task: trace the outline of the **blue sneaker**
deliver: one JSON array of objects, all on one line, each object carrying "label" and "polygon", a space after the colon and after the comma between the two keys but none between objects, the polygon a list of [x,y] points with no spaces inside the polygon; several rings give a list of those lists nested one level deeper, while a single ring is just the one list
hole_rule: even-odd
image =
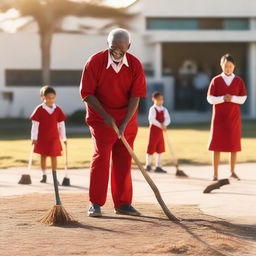
[{"label": "blue sneaker", "polygon": [[124,205],[120,206],[121,207],[115,209],[115,213],[118,214],[126,215],[137,216],[141,216],[141,213],[135,209],[135,208],[130,205]]},{"label": "blue sneaker", "polygon": [[96,204],[91,204],[91,206],[88,211],[88,216],[91,217],[100,217],[102,216],[101,209],[100,205]]}]

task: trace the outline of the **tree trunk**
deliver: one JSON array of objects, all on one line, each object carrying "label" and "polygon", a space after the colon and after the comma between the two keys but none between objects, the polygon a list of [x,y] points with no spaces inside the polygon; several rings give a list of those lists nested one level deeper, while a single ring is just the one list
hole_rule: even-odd
[{"label": "tree trunk", "polygon": [[53,31],[50,27],[42,29],[41,27],[39,34],[40,34],[41,58],[41,62],[42,78],[42,85],[49,85],[51,82],[51,70],[50,66],[51,60],[51,47],[53,35]]}]

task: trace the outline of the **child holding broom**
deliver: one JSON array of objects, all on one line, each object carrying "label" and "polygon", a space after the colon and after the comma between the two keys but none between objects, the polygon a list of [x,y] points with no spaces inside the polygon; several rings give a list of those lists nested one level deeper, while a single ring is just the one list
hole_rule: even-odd
[{"label": "child holding broom", "polygon": [[230,165],[231,177],[239,180],[239,178],[235,172],[235,166],[238,151],[241,151],[241,128],[240,105],[244,103],[247,97],[246,87],[242,79],[234,74],[235,64],[233,57],[229,54],[225,54],[221,59],[220,64],[223,72],[219,75],[213,78],[209,87],[207,99],[209,103],[213,105],[213,111],[211,127],[211,135],[209,145],[209,150],[213,151],[213,162],[214,174],[213,181],[218,180],[218,169],[220,158],[220,152],[230,152]]},{"label": "child holding broom", "polygon": [[149,138],[146,157],[146,166],[145,168],[148,172],[152,170],[151,163],[152,156],[155,152],[156,154],[156,162],[155,169],[154,171],[158,173],[166,173],[166,171],[162,169],[161,160],[162,153],[166,152],[165,151],[165,144],[164,140],[163,131],[167,131],[167,126],[171,123],[170,116],[168,112],[168,111],[163,105],[164,100],[163,95],[161,92],[155,91],[152,95],[152,100],[154,104],[151,108],[150,108],[148,117],[150,126]]},{"label": "child holding broom", "polygon": [[57,168],[57,156],[61,156],[62,148],[60,138],[64,141],[65,145],[67,143],[65,127],[65,122],[66,117],[62,109],[55,104],[56,93],[53,87],[47,86],[43,86],[40,91],[40,95],[43,101],[43,103],[36,107],[30,118],[32,120],[31,139],[34,146],[34,152],[41,155],[41,167],[43,176],[42,177],[41,183],[46,183],[47,179],[46,172],[46,159],[48,155],[51,159],[52,172],[56,172]]}]

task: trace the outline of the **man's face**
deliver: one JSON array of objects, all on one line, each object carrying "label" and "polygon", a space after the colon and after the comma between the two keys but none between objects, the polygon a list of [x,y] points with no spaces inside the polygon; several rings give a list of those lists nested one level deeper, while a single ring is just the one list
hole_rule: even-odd
[{"label": "man's face", "polygon": [[121,61],[123,57],[128,50],[130,46],[130,43],[128,43],[125,41],[114,41],[110,43],[109,44],[109,50],[112,57],[114,61]]}]

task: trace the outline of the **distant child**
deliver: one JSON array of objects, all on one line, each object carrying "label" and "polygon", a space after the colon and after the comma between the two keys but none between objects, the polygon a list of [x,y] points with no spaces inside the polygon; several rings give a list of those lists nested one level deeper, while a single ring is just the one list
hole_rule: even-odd
[{"label": "distant child", "polygon": [[31,137],[32,143],[34,146],[34,152],[41,155],[41,162],[42,178],[41,183],[47,183],[46,166],[46,159],[48,156],[51,158],[51,162],[52,170],[55,171],[57,170],[57,156],[61,156],[62,148],[60,138],[67,144],[65,125],[64,121],[66,117],[62,109],[55,104],[56,92],[52,87],[48,86],[43,86],[40,91],[40,95],[43,101],[43,103],[37,106],[30,117],[32,121]]},{"label": "distant child", "polygon": [[220,158],[220,152],[230,152],[230,165],[231,177],[239,180],[239,178],[235,172],[235,166],[238,151],[241,151],[241,128],[240,105],[244,103],[247,97],[246,87],[242,79],[234,74],[233,72],[235,68],[235,62],[233,58],[230,54],[226,54],[221,58],[220,65],[223,72],[219,75],[213,78],[209,87],[207,99],[209,103],[213,105],[213,110],[211,128],[211,135],[209,145],[209,150],[213,151],[213,161],[214,175],[213,179],[214,181],[218,180],[218,169]]},{"label": "distant child", "polygon": [[150,109],[148,117],[150,126],[149,138],[146,157],[146,168],[147,172],[152,170],[151,164],[152,156],[156,152],[156,157],[155,172],[160,173],[166,173],[166,171],[162,169],[161,158],[162,155],[165,151],[165,145],[163,131],[167,131],[167,126],[171,123],[170,116],[167,109],[163,105],[164,101],[163,94],[155,90],[152,95],[152,100],[154,104]]}]

